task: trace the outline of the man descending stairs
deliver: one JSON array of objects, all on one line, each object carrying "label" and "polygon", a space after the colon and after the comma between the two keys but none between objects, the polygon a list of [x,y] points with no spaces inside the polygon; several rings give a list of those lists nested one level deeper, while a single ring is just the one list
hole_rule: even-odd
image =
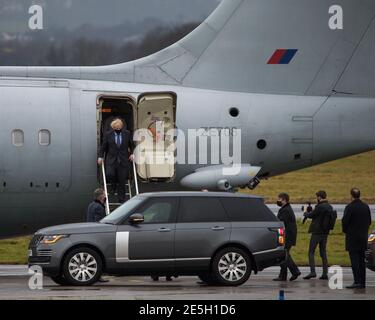
[{"label": "man descending stairs", "polygon": [[[134,170],[135,168],[133,161],[134,159],[132,152],[134,144],[131,132],[125,129],[125,123],[120,119],[115,119],[111,124],[111,130],[103,134],[103,142],[100,148],[98,161],[98,165],[102,167],[103,181],[107,196],[110,193],[115,193],[115,188],[117,184],[117,192],[118,202],[114,202],[119,205],[125,202],[126,198],[130,196],[131,190],[129,180],[129,171],[132,162]],[[108,199],[107,204],[107,215],[109,212],[109,202],[114,200],[112,199]],[[107,182],[111,184],[107,188]],[[136,172],[133,178],[136,179]]]}]

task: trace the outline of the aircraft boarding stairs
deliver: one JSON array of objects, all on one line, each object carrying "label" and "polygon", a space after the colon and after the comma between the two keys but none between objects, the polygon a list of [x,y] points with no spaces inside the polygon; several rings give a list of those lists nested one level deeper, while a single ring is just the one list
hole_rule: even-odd
[{"label": "aircraft boarding stairs", "polygon": [[[104,160],[101,166],[102,180],[106,197],[107,198],[106,207],[106,213],[107,215],[111,213],[111,212],[123,204],[117,202],[117,193],[115,194],[109,194],[108,192],[111,187],[111,184],[107,183],[107,181]],[[129,179],[127,184],[126,185],[126,200],[128,200],[135,196],[139,194],[136,166],[134,162],[132,162],[133,174],[129,174]]]}]

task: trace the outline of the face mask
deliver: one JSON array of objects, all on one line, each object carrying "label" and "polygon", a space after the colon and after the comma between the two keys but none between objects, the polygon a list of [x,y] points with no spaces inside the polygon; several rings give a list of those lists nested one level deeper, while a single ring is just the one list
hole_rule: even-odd
[{"label": "face mask", "polygon": [[277,205],[280,207],[282,207],[282,205],[283,205],[281,201],[277,201]]},{"label": "face mask", "polygon": [[118,134],[122,132],[122,129],[117,129],[114,131]]}]

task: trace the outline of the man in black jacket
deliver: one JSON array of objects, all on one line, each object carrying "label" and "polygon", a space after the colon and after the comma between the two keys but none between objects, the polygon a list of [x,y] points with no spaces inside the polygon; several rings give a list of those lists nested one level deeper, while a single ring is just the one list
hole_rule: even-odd
[{"label": "man in black jacket", "polygon": [[105,207],[106,198],[105,193],[103,189],[96,189],[94,192],[94,201],[89,204],[87,212],[87,222],[98,222],[104,218],[106,216]]},{"label": "man in black jacket", "polygon": [[286,237],[285,248],[287,252],[286,260],[284,262],[281,266],[280,274],[279,274],[278,278],[272,279],[275,281],[286,281],[287,277],[288,269],[289,269],[292,275],[289,281],[295,281],[301,274],[301,273],[298,267],[295,263],[290,253],[292,247],[296,245],[297,235],[297,227],[295,215],[293,210],[289,202],[289,195],[285,193],[281,193],[278,197],[277,206],[281,207],[278,213],[278,219],[284,223],[285,227],[285,235]]},{"label": "man in black jacket", "polygon": [[[103,189],[99,188],[94,191],[94,201],[89,204],[87,212],[87,216],[86,218],[87,222],[98,222],[103,219],[106,215],[105,207],[105,203],[107,200],[105,195],[105,191]],[[103,283],[109,282],[108,280],[103,278],[104,277],[100,277],[98,281],[98,282]]]},{"label": "man in black jacket", "polygon": [[[133,161],[134,157],[131,153],[133,149],[133,141],[131,133],[124,129],[124,122],[120,119],[116,119],[111,124],[112,130],[104,134],[103,141],[99,154],[98,164],[102,166],[104,155],[105,157],[105,165],[107,181],[113,185],[118,184],[117,193],[118,191],[118,199],[120,203],[124,203],[126,196],[126,186],[129,175],[130,161]],[[115,188],[112,188],[113,191]]]},{"label": "man in black jacket", "polygon": [[305,212],[304,216],[307,218],[312,219],[312,221],[308,231],[311,235],[310,243],[309,248],[309,256],[310,274],[304,277],[305,281],[316,277],[315,260],[314,256],[316,248],[319,244],[320,255],[322,259],[323,269],[323,273],[320,279],[323,280],[328,280],[328,262],[326,248],[328,239],[329,231],[324,229],[324,223],[325,215],[330,213],[333,209],[331,205],[327,202],[327,194],[324,190],[316,192],[317,202],[318,203],[313,211],[309,213]]},{"label": "man in black jacket", "polygon": [[360,200],[360,190],[354,187],[351,191],[352,201],[345,209],[342,224],[343,231],[346,235],[346,249],[349,253],[354,279],[354,283],[346,288],[353,289],[361,289],[366,287],[366,271],[365,254],[367,247],[368,234],[369,228],[372,222],[371,219],[371,212],[369,206]]}]

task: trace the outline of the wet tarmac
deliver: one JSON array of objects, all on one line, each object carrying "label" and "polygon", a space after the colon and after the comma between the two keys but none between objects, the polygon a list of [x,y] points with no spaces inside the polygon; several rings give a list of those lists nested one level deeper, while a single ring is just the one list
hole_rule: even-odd
[{"label": "wet tarmac", "polygon": [[[124,277],[120,278],[108,277],[109,282],[89,287],[63,287],[56,285],[49,279],[44,276],[43,283],[43,289],[33,290],[29,289],[29,277],[26,266],[0,266],[0,300],[9,299],[44,300],[68,299],[121,300],[230,300],[278,300],[280,290],[284,290],[286,300],[313,300],[317,299],[328,300],[366,300],[364,299],[375,300],[375,272],[368,271],[368,287],[363,290],[351,290],[347,289],[337,290],[330,289],[328,282],[316,279],[307,281],[301,278],[294,282],[281,283],[272,281],[278,274],[279,268],[270,268],[265,270],[257,275],[252,275],[247,283],[239,287],[230,287],[208,286],[197,284],[198,278],[194,277],[182,277],[175,279],[171,282],[166,282],[164,278],[157,282],[153,282],[149,277]],[[352,283],[352,277],[350,268],[344,268],[344,286]],[[308,268],[301,268],[303,275],[308,273]]]}]

